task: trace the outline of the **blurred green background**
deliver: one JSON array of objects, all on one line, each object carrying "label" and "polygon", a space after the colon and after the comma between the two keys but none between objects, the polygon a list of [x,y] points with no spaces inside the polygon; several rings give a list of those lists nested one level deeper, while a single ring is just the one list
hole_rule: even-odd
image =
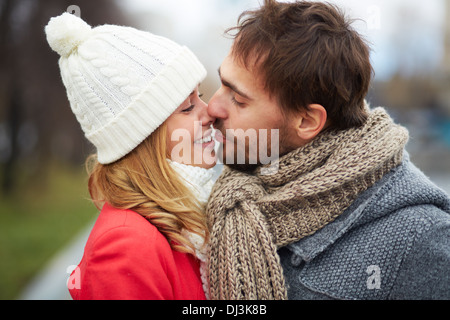
[{"label": "blurred green background", "polygon": [[[59,74],[57,54],[51,51],[45,39],[44,28],[51,17],[59,15],[70,7],[79,8],[82,18],[93,26],[106,23],[132,26],[168,37],[191,48],[205,64],[210,74],[201,87],[206,102],[218,87],[217,68],[227,53],[231,42],[223,36],[223,31],[234,24],[241,11],[259,6],[259,0],[95,0],[0,0],[0,299],[68,299],[65,284],[68,266],[78,263],[89,230],[98,213],[89,200],[84,160],[93,150],[84,138],[81,129],[70,109]],[[385,106],[395,119],[410,129],[411,137],[408,149],[414,162],[439,185],[450,191],[450,1],[384,0],[363,1],[353,0],[335,0],[350,16],[362,19],[355,22],[355,26],[372,44],[374,65],[376,76],[368,98],[371,105]]]},{"label": "blurred green background", "polygon": [[43,168],[42,175],[34,175],[32,179],[25,170],[20,172],[15,178],[15,191],[11,193],[7,197],[3,194],[0,198],[0,299],[16,299],[36,273],[43,267],[62,246],[66,245],[73,239],[74,235],[87,225],[95,216],[96,211],[89,201],[85,186],[86,178],[83,170],[60,163],[53,163],[47,168]]}]

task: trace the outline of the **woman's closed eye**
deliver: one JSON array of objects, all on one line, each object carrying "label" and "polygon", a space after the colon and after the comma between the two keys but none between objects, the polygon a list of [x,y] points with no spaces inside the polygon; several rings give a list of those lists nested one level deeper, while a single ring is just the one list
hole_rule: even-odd
[{"label": "woman's closed eye", "polygon": [[[195,97],[193,98],[192,97],[195,93],[193,92],[189,101],[190,106],[186,108],[181,110],[182,113],[188,113],[192,111],[195,107],[195,104],[191,102],[195,99]],[[199,93],[198,95],[198,99],[201,99],[203,97],[203,93]]]},{"label": "woman's closed eye", "polygon": [[191,105],[187,108],[182,110],[183,113],[187,113],[192,111],[195,107],[195,105]]}]

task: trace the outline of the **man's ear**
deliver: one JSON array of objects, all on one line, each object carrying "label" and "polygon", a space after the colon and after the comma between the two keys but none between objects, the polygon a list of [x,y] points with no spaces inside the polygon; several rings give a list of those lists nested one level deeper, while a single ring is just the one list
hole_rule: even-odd
[{"label": "man's ear", "polygon": [[327,123],[327,113],[325,109],[322,105],[316,104],[309,104],[306,109],[301,111],[297,119],[296,131],[297,135],[301,140],[308,141],[312,140],[323,130]]}]

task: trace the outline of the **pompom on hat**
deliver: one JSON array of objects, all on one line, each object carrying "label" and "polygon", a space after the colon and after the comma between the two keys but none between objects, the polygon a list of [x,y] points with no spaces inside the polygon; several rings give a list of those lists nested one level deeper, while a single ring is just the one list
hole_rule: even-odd
[{"label": "pompom on hat", "polygon": [[69,13],[64,13],[59,16],[51,19],[45,29],[47,40],[51,48],[60,55],[59,63],[62,80],[66,88],[72,111],[76,116],[87,138],[97,149],[98,161],[103,164],[115,162],[133,150],[164,122],[206,77],[206,69],[189,49],[163,37],[158,36],[129,27],[106,25],[93,28],[80,18]]},{"label": "pompom on hat", "polygon": [[92,35],[92,29],[86,22],[72,14],[64,13],[63,15],[57,18],[52,18],[46,29],[47,39],[52,49],[60,55],[65,58],[69,57],[71,53],[89,37]]}]

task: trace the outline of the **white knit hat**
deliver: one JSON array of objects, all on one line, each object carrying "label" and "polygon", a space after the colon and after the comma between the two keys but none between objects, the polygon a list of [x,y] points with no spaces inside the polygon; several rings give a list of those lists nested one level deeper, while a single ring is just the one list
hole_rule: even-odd
[{"label": "white knit hat", "polygon": [[111,163],[120,159],[136,147],[161,125],[206,77],[206,70],[193,53],[187,48],[179,45],[168,39],[128,27],[105,25],[93,28],[77,16],[65,12],[61,16],[51,19],[45,30],[50,47],[61,56],[59,63],[62,78],[73,111],[81,125],[86,137],[97,149],[98,161],[103,164]]}]

